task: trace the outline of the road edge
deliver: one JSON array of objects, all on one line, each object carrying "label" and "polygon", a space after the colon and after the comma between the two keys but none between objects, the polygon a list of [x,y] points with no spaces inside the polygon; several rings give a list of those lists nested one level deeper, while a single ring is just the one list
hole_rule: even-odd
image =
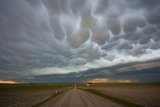
[{"label": "road edge", "polygon": [[43,104],[55,97],[61,94],[65,91],[69,90],[71,89],[65,89],[65,90],[52,94],[50,97],[38,103],[31,106],[32,107],[38,107]]}]

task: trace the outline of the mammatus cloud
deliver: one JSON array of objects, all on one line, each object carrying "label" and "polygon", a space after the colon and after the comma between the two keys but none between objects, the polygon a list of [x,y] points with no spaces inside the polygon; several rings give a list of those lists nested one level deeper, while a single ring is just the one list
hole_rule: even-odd
[{"label": "mammatus cloud", "polygon": [[123,63],[128,63],[136,61],[143,61],[160,58],[160,14],[160,4],[159,0],[140,0],[135,0],[131,2],[127,0],[92,0],[94,1],[86,0],[33,0],[35,1],[27,0],[6,0],[4,1],[0,1],[0,72],[2,76],[0,78],[4,78],[3,76],[8,79],[18,80],[19,79],[25,81],[28,79],[33,79],[33,76],[56,74],[60,74],[75,73],[79,71],[85,71],[92,68],[101,68]]}]

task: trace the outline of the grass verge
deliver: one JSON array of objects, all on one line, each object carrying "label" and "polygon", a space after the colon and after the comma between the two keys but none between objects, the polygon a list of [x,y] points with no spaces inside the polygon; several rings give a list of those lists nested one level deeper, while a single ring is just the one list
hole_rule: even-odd
[{"label": "grass verge", "polygon": [[96,90],[92,89],[81,89],[83,90],[94,94],[109,100],[122,105],[126,107],[145,107],[143,105],[137,104],[134,103],[123,99],[118,98],[113,96],[107,95]]},{"label": "grass verge", "polygon": [[45,100],[43,100],[43,101],[36,104],[32,105],[32,107],[38,107],[43,104],[55,97],[60,94],[67,90],[69,89],[67,89],[60,92],[56,93],[55,93],[51,96]]}]

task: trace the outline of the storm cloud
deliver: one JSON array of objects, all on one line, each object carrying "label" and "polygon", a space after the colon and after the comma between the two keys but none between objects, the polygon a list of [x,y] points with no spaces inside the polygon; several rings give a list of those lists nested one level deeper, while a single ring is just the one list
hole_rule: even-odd
[{"label": "storm cloud", "polygon": [[[8,0],[0,1],[0,79],[5,80],[19,80],[23,82],[33,80],[37,76],[43,80],[45,75],[50,75],[51,78],[57,75],[63,75],[59,78],[55,79],[55,82],[69,74],[74,74],[74,76],[78,78],[81,72],[85,73],[88,70],[92,69],[92,75],[98,76],[93,69],[105,68],[114,65],[139,61],[146,61],[160,58],[160,0],[135,0],[133,1],[123,0],[54,0]],[[109,71],[113,74],[113,76],[117,74],[113,71]],[[82,81],[81,79],[76,81]]]}]

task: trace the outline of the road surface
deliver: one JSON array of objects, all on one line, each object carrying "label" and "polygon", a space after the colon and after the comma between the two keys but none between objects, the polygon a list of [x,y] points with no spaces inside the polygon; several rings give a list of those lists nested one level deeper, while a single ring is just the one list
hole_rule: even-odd
[{"label": "road surface", "polygon": [[41,107],[123,107],[120,105],[115,103],[98,96],[95,95],[91,93],[78,89],[76,87],[63,93],[57,96],[45,103],[40,106]]}]

